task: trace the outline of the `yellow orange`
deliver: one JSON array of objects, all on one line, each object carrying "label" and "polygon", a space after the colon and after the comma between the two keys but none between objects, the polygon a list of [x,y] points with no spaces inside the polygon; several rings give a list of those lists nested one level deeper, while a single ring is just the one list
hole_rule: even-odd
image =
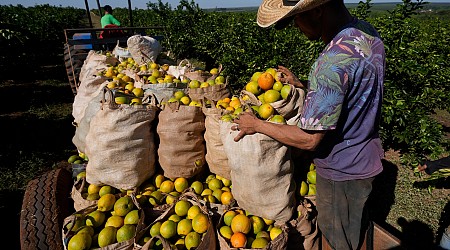
[{"label": "yellow orange", "polygon": [[251,228],[251,223],[250,219],[246,216],[242,214],[238,214],[233,218],[231,222],[231,226],[232,230],[234,233],[239,232],[246,234],[250,232]]},{"label": "yellow orange", "polygon": [[196,215],[192,221],[192,227],[194,231],[200,234],[204,233],[207,231],[209,224],[209,220],[207,216],[207,215],[200,213]]}]

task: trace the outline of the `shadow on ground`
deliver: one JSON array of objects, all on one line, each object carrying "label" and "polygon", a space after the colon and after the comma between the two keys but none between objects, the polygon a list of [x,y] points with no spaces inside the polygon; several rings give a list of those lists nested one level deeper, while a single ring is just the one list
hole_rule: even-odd
[{"label": "shadow on ground", "polygon": [[[24,80],[18,81],[4,81],[0,82],[0,97],[6,105],[0,106],[0,122],[2,129],[2,139],[4,143],[0,143],[0,177],[2,181],[0,191],[0,214],[6,215],[3,224],[8,226],[8,230],[4,230],[2,237],[8,240],[9,249],[20,249],[20,215],[25,188],[29,180],[52,168],[54,164],[67,158],[67,151],[75,149],[71,141],[75,130],[71,123],[73,119],[70,113],[60,117],[60,107],[66,107],[72,103],[74,98],[68,83],[60,82],[53,80],[28,81]],[[47,111],[56,112],[57,115],[48,114]],[[33,113],[34,108],[39,113]]]}]

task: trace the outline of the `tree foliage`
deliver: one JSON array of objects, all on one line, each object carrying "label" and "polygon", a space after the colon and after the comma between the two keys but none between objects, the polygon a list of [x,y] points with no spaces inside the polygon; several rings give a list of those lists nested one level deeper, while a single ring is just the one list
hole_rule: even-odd
[{"label": "tree foliage", "polygon": [[[409,159],[417,160],[426,156],[437,157],[449,148],[443,136],[444,128],[432,118],[433,112],[438,109],[450,110],[450,59],[450,41],[448,20],[439,15],[429,16],[419,12],[428,4],[421,0],[404,0],[393,9],[383,14],[371,15],[372,2],[367,0],[350,11],[358,18],[368,21],[376,27],[386,46],[386,71],[381,130],[381,134],[385,149],[393,149],[401,151]],[[242,89],[254,72],[281,65],[285,66],[306,81],[311,65],[325,46],[322,42],[310,41],[292,25],[285,29],[261,28],[256,24],[256,11],[232,12],[204,11],[193,1],[182,0],[174,7],[159,0],[155,3],[149,2],[146,9],[133,9],[133,21],[135,26],[165,26],[163,46],[169,49],[175,59],[195,59],[203,62],[206,70],[221,64],[233,89]],[[50,55],[61,54],[64,41],[62,29],[78,27],[85,10],[41,5],[27,8],[20,6],[0,6],[1,23],[21,27],[22,32],[0,29],[0,42],[5,44],[14,40],[32,42],[34,49],[45,51]],[[129,25],[128,10],[117,8],[113,13],[125,26]]]}]

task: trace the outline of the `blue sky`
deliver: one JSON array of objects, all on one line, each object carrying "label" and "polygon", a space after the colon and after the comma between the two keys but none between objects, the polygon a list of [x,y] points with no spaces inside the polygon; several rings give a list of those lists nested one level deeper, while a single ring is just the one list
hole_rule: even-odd
[{"label": "blue sky", "polygon": [[[0,5],[16,5],[20,4],[26,7],[33,6],[39,4],[48,4],[54,6],[64,6],[62,7],[70,6],[80,8],[85,8],[84,0],[2,0]],[[202,8],[213,8],[246,7],[258,6],[261,2],[261,0],[194,0]],[[128,7],[128,0],[111,0],[103,1],[99,0],[101,5],[110,4],[113,8],[118,7]],[[157,0],[131,0],[132,8],[146,8],[146,3],[151,2],[157,2]],[[164,0],[161,2],[168,2],[173,8],[179,4],[179,0]],[[97,0],[88,0],[89,5],[90,9],[97,8]],[[389,2],[401,2],[401,0],[373,0],[372,3]],[[450,0],[427,0],[430,2],[450,2]],[[359,2],[359,0],[345,0],[345,2],[352,3]]]}]

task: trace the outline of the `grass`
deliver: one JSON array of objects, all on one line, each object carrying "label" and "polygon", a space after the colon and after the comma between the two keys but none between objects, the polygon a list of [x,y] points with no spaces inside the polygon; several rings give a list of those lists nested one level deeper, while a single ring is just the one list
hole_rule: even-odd
[{"label": "grass", "polygon": [[[403,237],[407,237],[412,246],[426,246],[440,239],[443,231],[450,221],[448,215],[450,203],[450,192],[448,180],[442,179],[434,184],[436,188],[430,190],[429,188],[431,183],[422,183],[422,178],[415,175],[409,166],[404,166],[400,163],[398,155],[394,152],[387,152],[387,159],[391,163],[384,166],[388,168],[387,172],[396,175],[393,193],[382,192],[377,194],[377,202],[383,201],[390,204],[389,211],[386,217],[386,222],[390,225],[404,234]],[[411,232],[422,232],[422,235],[413,236],[407,234]],[[383,185],[385,185],[388,178],[384,178]]]}]

